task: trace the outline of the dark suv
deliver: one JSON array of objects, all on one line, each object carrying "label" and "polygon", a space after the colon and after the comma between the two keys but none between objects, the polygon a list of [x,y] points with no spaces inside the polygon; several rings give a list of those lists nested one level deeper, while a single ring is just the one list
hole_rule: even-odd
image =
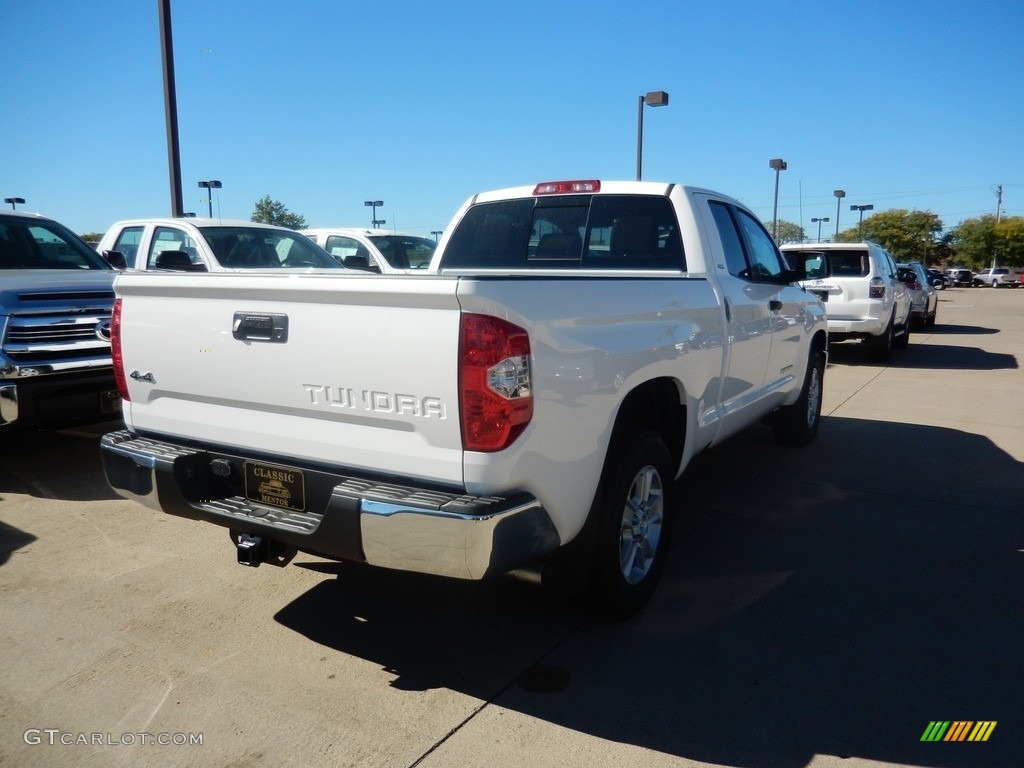
[{"label": "dark suv", "polygon": [[114,271],[108,263],[76,235],[52,219],[16,211],[0,212],[0,432],[26,427],[62,427],[75,423],[113,419],[120,415],[120,400],[112,372],[110,334]]},{"label": "dark suv", "polygon": [[960,287],[969,287],[973,285],[973,280],[974,274],[970,269],[962,268],[953,268],[946,271],[947,277],[951,286]]}]

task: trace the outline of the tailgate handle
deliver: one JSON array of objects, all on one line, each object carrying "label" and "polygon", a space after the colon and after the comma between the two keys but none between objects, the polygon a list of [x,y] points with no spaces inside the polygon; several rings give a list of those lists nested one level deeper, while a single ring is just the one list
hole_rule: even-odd
[{"label": "tailgate handle", "polygon": [[288,318],[286,314],[247,312],[235,312],[233,317],[232,330],[233,337],[238,340],[257,341],[262,341],[274,343],[286,343],[288,334]]}]

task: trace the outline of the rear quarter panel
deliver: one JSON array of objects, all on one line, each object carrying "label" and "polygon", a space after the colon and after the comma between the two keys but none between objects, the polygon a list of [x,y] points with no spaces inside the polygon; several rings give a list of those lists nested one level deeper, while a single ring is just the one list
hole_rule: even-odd
[{"label": "rear quarter panel", "polygon": [[512,447],[496,454],[466,453],[465,480],[468,492],[486,494],[517,487],[536,495],[548,510],[564,542],[575,535],[586,519],[602,469],[618,410],[626,396],[641,383],[660,376],[674,381],[687,408],[688,434],[695,448],[700,441],[711,441],[711,429],[699,429],[704,412],[715,406],[723,355],[720,307],[708,280],[681,277],[657,278],[534,277],[526,278],[465,279],[459,285],[459,302],[464,311],[498,315],[530,331],[535,412],[529,426]]}]

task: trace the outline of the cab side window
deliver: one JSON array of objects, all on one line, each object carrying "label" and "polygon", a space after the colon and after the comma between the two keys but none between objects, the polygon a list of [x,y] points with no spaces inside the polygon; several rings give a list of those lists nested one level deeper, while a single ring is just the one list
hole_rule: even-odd
[{"label": "cab side window", "polygon": [[748,257],[751,263],[752,278],[757,281],[778,281],[782,274],[784,266],[780,255],[774,243],[761,224],[743,210],[736,209],[737,217],[748,247]]},{"label": "cab side window", "polygon": [[195,244],[186,232],[172,227],[159,226],[155,228],[147,259],[147,269],[156,269],[156,261],[158,256],[165,251],[181,251],[187,253],[190,261],[194,264],[200,261]]},{"label": "cab side window", "polygon": [[124,255],[128,268],[134,268],[136,260],[138,249],[141,242],[144,227],[140,226],[129,226],[122,229],[118,235],[113,246],[112,250],[120,252]]},{"label": "cab side window", "polygon": [[734,276],[752,282],[777,282],[783,274],[785,265],[774,243],[759,222],[744,211],[722,202],[712,200],[709,204],[718,230],[724,253],[727,270]]}]

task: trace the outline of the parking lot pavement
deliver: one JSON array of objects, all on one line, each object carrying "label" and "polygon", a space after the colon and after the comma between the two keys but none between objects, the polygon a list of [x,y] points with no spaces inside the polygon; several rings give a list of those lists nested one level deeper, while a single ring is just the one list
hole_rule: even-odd
[{"label": "parking lot pavement", "polygon": [[[817,443],[803,449],[778,449],[766,429],[752,429],[700,458],[682,478],[672,559],[656,598],[644,614],[626,623],[606,624],[518,579],[468,583],[386,572],[299,555],[289,568],[240,568],[224,530],[155,513],[109,492],[101,474],[96,429],[3,438],[0,459],[0,766],[525,766],[838,766],[1019,767],[1024,750],[1024,615],[1024,420],[1015,416],[1024,388],[1024,291],[954,289],[942,292],[935,331],[914,334],[909,348],[881,367],[853,347],[833,348],[825,380],[825,418]],[[921,737],[933,721],[997,722],[986,742],[925,742]]]}]

